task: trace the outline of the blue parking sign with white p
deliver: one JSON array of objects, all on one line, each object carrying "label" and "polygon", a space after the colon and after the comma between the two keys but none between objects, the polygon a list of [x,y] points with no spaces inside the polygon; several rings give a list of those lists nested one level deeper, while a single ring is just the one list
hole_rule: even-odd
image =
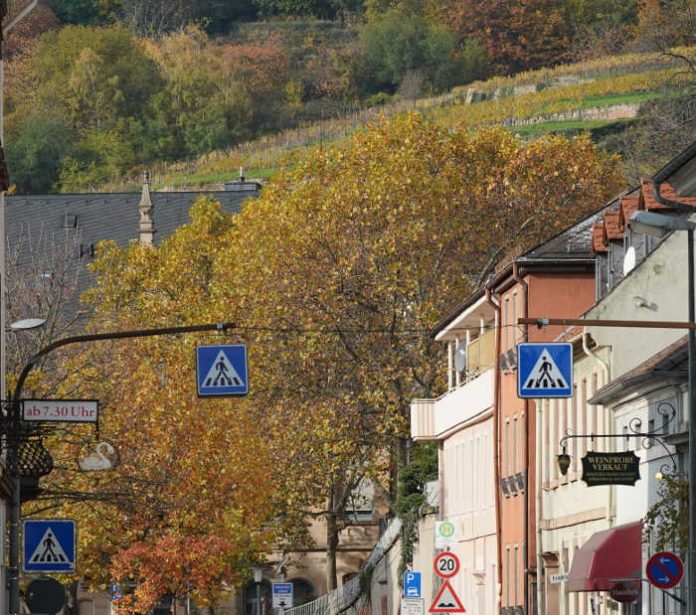
[{"label": "blue parking sign with white p", "polygon": [[23,522],[24,547],[23,552],[23,570],[27,572],[48,573],[70,573],[75,572],[76,564],[76,525],[74,520],[68,519],[28,519]]},{"label": "blue parking sign with white p", "polygon": [[518,397],[523,398],[557,398],[572,397],[573,391],[573,354],[572,343],[520,343],[518,347]]},{"label": "blue parking sign with white p", "polygon": [[202,397],[213,396],[234,396],[247,395],[248,389],[247,354],[245,345],[215,345],[211,346],[198,346],[196,355],[197,381],[198,395]]},{"label": "blue parking sign with white p", "polygon": [[412,571],[404,571],[404,592],[403,594],[405,598],[421,598],[421,573]]}]

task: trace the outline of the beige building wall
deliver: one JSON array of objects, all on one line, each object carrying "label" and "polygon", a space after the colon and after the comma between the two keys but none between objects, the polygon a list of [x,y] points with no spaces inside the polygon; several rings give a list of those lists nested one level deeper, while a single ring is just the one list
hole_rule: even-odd
[{"label": "beige building wall", "polygon": [[582,335],[574,339],[574,396],[570,399],[544,399],[537,404],[537,490],[538,514],[537,565],[540,572],[538,589],[540,612],[550,615],[585,615],[609,613],[600,593],[567,592],[564,577],[568,572],[575,552],[596,532],[606,529],[614,525],[615,509],[612,488],[607,486],[589,487],[581,480],[582,470],[581,459],[587,451],[612,451],[616,447],[613,439],[567,439],[566,451],[572,458],[567,475],[563,476],[558,467],[556,456],[561,452],[560,441],[570,429],[572,434],[613,433],[613,420],[608,409],[586,403],[594,393],[608,382],[608,349],[598,349],[593,357],[582,350]]}]

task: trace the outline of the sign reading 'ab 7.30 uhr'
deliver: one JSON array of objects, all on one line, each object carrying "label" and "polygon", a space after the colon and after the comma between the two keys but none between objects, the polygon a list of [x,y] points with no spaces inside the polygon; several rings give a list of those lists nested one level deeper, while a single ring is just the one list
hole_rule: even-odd
[{"label": "sign reading 'ab 7.30 uhr'", "polygon": [[22,417],[24,421],[45,422],[79,422],[94,423],[98,422],[98,400],[22,400]]},{"label": "sign reading 'ab 7.30 uhr'", "polygon": [[582,465],[583,469],[582,480],[589,486],[612,485],[626,485],[633,486],[640,478],[639,459],[632,450],[625,452],[588,452],[582,459]]}]

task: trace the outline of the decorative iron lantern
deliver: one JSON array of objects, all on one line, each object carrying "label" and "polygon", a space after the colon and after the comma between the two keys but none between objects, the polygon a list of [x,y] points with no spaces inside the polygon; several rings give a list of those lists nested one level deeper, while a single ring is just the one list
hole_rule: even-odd
[{"label": "decorative iron lantern", "polygon": [[561,453],[557,455],[557,460],[558,466],[560,471],[563,476],[567,475],[568,470],[571,462],[571,457],[567,454],[565,446],[564,446]]}]

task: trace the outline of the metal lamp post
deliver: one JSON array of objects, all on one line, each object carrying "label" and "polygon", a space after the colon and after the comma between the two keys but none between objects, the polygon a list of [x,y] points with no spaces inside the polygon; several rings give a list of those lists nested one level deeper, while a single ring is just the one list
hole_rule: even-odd
[{"label": "metal lamp post", "polygon": [[261,585],[263,578],[263,568],[259,565],[253,565],[252,568],[254,577],[254,581],[256,586],[256,615],[262,615],[261,602]]},{"label": "metal lamp post", "polygon": [[[688,328],[688,410],[689,422],[688,433],[689,455],[689,485],[688,489],[689,513],[688,582],[688,607],[689,615],[696,615],[696,329]],[[695,267],[694,260],[694,232],[696,224],[686,219],[643,211],[636,211],[630,217],[631,226],[633,230],[661,238],[672,231],[686,231],[688,246],[688,323],[696,322],[694,282]]]},{"label": "metal lamp post", "polygon": [[12,488],[10,507],[9,554],[9,615],[18,615],[20,611],[20,595],[19,588],[20,566],[19,529],[21,517],[21,475],[19,465],[19,448],[21,436],[21,404],[23,387],[27,377],[40,359],[56,349],[67,345],[107,340],[148,337],[196,332],[217,331],[222,332],[235,328],[234,323],[217,323],[135,330],[109,332],[68,337],[54,341],[41,349],[29,359],[20,373],[14,393],[11,397],[9,412],[9,429],[7,435],[7,460]]}]

